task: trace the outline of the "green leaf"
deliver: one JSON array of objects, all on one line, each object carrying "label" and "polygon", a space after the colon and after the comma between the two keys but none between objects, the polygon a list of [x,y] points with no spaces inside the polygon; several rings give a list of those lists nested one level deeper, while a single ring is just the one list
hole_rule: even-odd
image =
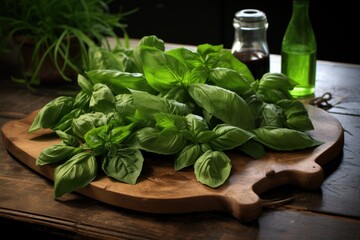
[{"label": "green leaf", "polygon": [[99,70],[93,70],[85,72],[91,80],[94,84],[100,83],[104,84],[109,87],[114,94],[130,93],[129,92],[128,88],[141,91],[145,91],[154,94],[157,92],[150,86],[142,73],[132,73],[124,72],[117,70],[101,69]]},{"label": "green leaf", "polygon": [[123,126],[119,126],[112,128],[107,139],[107,142],[111,142],[111,143],[116,145],[121,143],[131,134],[134,124],[128,124],[130,125]]},{"label": "green leaf", "polygon": [[97,69],[115,69],[123,71],[126,71],[129,67],[131,65],[131,61],[128,55],[129,54],[127,50],[116,46],[114,48],[110,49],[105,48],[101,46],[94,46],[89,49],[89,65],[88,69],[94,70]]},{"label": "green leaf", "polygon": [[55,127],[58,122],[64,115],[71,111],[73,106],[74,100],[74,98],[67,96],[61,96],[49,102],[43,107],[40,110],[35,117],[28,131],[30,133],[31,133],[38,130],[42,128],[51,128]]},{"label": "green leaf", "polygon": [[315,139],[303,132],[291,129],[283,128],[276,128],[272,129],[264,128],[259,128],[252,131],[256,136],[254,139],[259,142],[272,149],[280,151],[291,151],[296,150],[303,149],[320,145],[324,143]]},{"label": "green leaf", "polygon": [[131,90],[134,101],[135,106],[141,111],[149,115],[150,116],[158,112],[162,112],[167,113],[181,115],[186,115],[191,112],[191,111],[187,105],[183,103],[181,103],[171,99],[167,99],[144,92],[141,91]]},{"label": "green leaf", "polygon": [[186,144],[186,139],[183,134],[182,134],[177,130],[171,128],[161,129],[146,127],[135,132],[133,141],[130,143],[134,146],[146,151],[160,154],[167,155],[175,154],[181,151]]},{"label": "green leaf", "polygon": [[236,148],[238,149],[247,155],[253,158],[254,159],[259,159],[264,156],[265,156],[266,152],[266,151],[263,145],[253,139],[250,139],[250,140],[244,143],[238,147]]},{"label": "green leaf", "polygon": [[94,85],[94,89],[90,99],[89,106],[96,111],[101,112],[107,113],[113,111],[115,107],[115,98],[112,92],[109,87],[108,88],[105,84],[99,83],[98,83]]},{"label": "green leaf", "polygon": [[290,79],[285,75],[281,73],[265,73],[261,79],[255,84],[258,84],[256,92],[256,94],[260,96],[263,100],[263,101],[271,103],[275,103],[280,100],[285,99],[292,99],[292,97],[289,91],[293,89],[293,88],[297,83]]},{"label": "green leaf", "polygon": [[119,181],[131,184],[136,184],[138,178],[141,172],[143,165],[144,160],[140,150],[133,148],[125,148],[123,149],[115,149],[109,152],[107,156],[104,159],[102,166],[103,171],[109,176]]},{"label": "green leaf", "polygon": [[90,95],[92,93],[93,89],[93,85],[91,81],[82,75],[80,74],[78,74],[77,81],[78,85],[81,89],[83,91]]},{"label": "green leaf", "polygon": [[93,113],[86,113],[73,120],[71,125],[71,129],[75,136],[80,137],[78,138],[83,139],[85,134],[90,130],[97,127],[103,126],[107,124],[107,118],[105,114],[101,112],[95,112]]},{"label": "green leaf", "polygon": [[133,94],[119,94],[115,96],[115,108],[116,112],[122,115],[127,116],[131,115],[130,116],[134,114],[136,109],[132,95]]},{"label": "green leaf", "polygon": [[153,35],[148,35],[150,36],[146,36],[142,37],[139,43],[139,46],[146,46],[153,47],[162,51],[166,50],[165,49],[165,44],[163,40],[158,38],[157,36]]},{"label": "green leaf", "polygon": [[79,108],[74,108],[76,109],[73,109],[68,113],[63,116],[53,128],[54,131],[59,130],[67,132],[71,130],[71,126],[73,121],[73,119],[77,118],[83,114],[83,110]]},{"label": "green leaf", "polygon": [[215,132],[214,132],[210,130],[206,130],[208,131],[199,132],[201,133],[197,134],[194,142],[196,142],[200,144],[206,144],[204,143],[208,144],[211,140],[212,139],[216,136]]},{"label": "green leaf", "polygon": [[163,129],[166,128],[171,128],[175,130],[186,130],[186,118],[183,116],[176,115],[172,114],[162,113],[157,113],[154,115],[156,122],[156,127],[159,128]]},{"label": "green leaf", "polygon": [[178,171],[189,166],[193,166],[196,161],[203,153],[201,146],[198,144],[191,144],[186,146],[185,146],[177,157],[174,162],[174,167],[175,171]]},{"label": "green leaf", "polygon": [[213,45],[205,43],[206,44],[201,44],[197,46],[197,50],[196,50],[202,57],[204,60],[209,54],[214,53],[220,53],[223,49],[223,45]]},{"label": "green leaf", "polygon": [[209,142],[210,146],[215,150],[228,150],[233,149],[243,144],[255,136],[251,133],[247,131],[237,127],[228,125],[226,124],[221,124],[212,129],[215,134],[215,135]]},{"label": "green leaf", "polygon": [[250,86],[250,82],[242,75],[239,72],[232,69],[226,68],[215,68],[211,70],[209,78],[214,84],[218,86],[226,89],[231,90],[240,94],[244,94],[251,90]]},{"label": "green leaf", "polygon": [[198,106],[202,107],[205,111],[226,123],[230,125],[236,126],[247,130],[252,129],[255,127],[253,116],[247,103],[239,96],[234,92],[217,86],[213,86],[205,84],[192,84],[189,88],[189,93]]},{"label": "green leaf", "polygon": [[73,107],[74,108],[79,108],[84,109],[84,110],[88,108],[91,96],[91,93],[89,93],[83,90],[82,90],[76,95],[75,100]]},{"label": "green leaf", "polygon": [[260,113],[259,114],[257,118],[257,127],[267,127],[280,128],[285,127],[286,119],[286,117],[284,111],[280,107],[275,104],[268,103],[264,103]]},{"label": "green leaf", "polygon": [[232,168],[231,161],[226,154],[220,151],[213,151],[209,150],[204,153],[194,164],[194,169],[195,175],[198,181],[210,187],[215,188],[219,187],[219,186],[223,185],[230,175],[231,169]]},{"label": "green leaf", "polygon": [[58,130],[57,129],[56,133],[62,141],[65,144],[69,146],[73,146],[75,147],[79,146],[79,144],[76,138],[72,135],[62,131]]},{"label": "green leaf", "polygon": [[177,87],[170,89],[168,92],[158,95],[166,99],[171,99],[180,102],[185,103],[188,98],[187,91],[184,87],[180,86],[177,86]]},{"label": "green leaf", "polygon": [[239,74],[240,74],[243,80],[249,82],[247,83],[252,83],[255,81],[253,76],[252,74],[246,65],[240,61],[233,55],[229,49],[221,49],[217,52],[210,53],[206,55],[206,65],[212,70],[218,68],[225,68],[233,70]]},{"label": "green leaf", "polygon": [[86,145],[95,153],[93,154],[99,155],[103,154],[107,152],[106,145],[108,137],[109,126],[105,125],[100,127],[94,128],[90,130],[85,134],[84,138]]},{"label": "green leaf", "polygon": [[75,149],[75,147],[65,145],[62,141],[62,143],[52,145],[44,149],[37,158],[36,161],[36,165],[40,165],[40,166],[48,164],[52,164],[60,162],[68,159],[72,154]]},{"label": "green leaf", "polygon": [[171,89],[183,84],[187,74],[191,73],[190,72],[186,65],[182,62],[181,62],[176,58],[157,49],[153,48],[145,47],[141,47],[141,59],[142,61],[144,74],[149,84],[156,90],[161,93],[167,92]]},{"label": "green leaf", "polygon": [[190,84],[199,83],[206,83],[209,77],[210,72],[208,68],[205,66],[201,66],[193,68],[183,81],[183,85],[185,86],[189,86]]},{"label": "green leaf", "polygon": [[286,117],[286,123],[287,127],[293,129],[301,131],[307,131],[315,129],[310,118],[309,117],[307,110],[302,102],[298,101],[294,101],[285,99],[277,102],[277,106],[278,105],[283,109],[284,109]]},{"label": "green leaf", "polygon": [[201,116],[193,114],[189,114],[184,118],[186,119],[187,129],[195,136],[196,136],[202,132],[209,130],[209,128],[206,122]]},{"label": "green leaf", "polygon": [[189,69],[193,69],[204,65],[203,59],[202,59],[200,54],[199,53],[184,47],[178,47],[180,48],[175,48],[168,51],[166,51],[166,53],[176,58],[181,62],[185,63]]},{"label": "green leaf", "polygon": [[77,154],[72,157],[67,161],[61,165],[57,166],[54,173],[54,198],[58,198],[66,194],[74,191],[86,186],[90,183],[96,178],[98,169],[97,162],[96,158],[87,152],[82,152]]}]

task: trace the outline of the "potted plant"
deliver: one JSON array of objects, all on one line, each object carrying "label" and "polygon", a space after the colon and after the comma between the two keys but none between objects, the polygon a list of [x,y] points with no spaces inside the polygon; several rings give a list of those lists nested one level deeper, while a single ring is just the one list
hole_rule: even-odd
[{"label": "potted plant", "polygon": [[109,8],[110,0],[36,0],[32,1],[26,0],[2,0],[0,11],[0,35],[1,47],[0,45],[1,58],[14,63],[21,68],[16,71],[20,73],[12,78],[25,83],[29,86],[39,85],[41,83],[51,81],[71,81],[74,76],[81,71],[82,67],[87,65],[88,59],[87,49],[92,46],[101,44],[105,47],[110,48],[108,37],[113,37],[119,42],[117,34],[122,33],[124,38],[127,39],[126,29],[126,25],[121,22],[122,18],[136,10],[132,10],[127,12],[110,13]]}]

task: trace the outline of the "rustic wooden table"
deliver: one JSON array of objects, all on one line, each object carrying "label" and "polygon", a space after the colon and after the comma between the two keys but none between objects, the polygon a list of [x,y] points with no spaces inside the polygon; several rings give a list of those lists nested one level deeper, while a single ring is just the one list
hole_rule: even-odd
[{"label": "rustic wooden table", "polygon": [[[70,194],[60,201],[53,200],[53,183],[27,167],[10,154],[0,140],[0,223],[1,235],[5,236],[34,238],[41,239],[240,239],[360,239],[360,90],[360,65],[355,65],[322,61],[318,61],[316,89],[315,97],[319,97],[326,93],[331,93],[331,97],[325,109],[340,122],[345,130],[345,145],[340,155],[324,166],[325,179],[320,189],[310,191],[289,185],[279,186],[260,195],[264,202],[263,211],[257,220],[247,223],[241,223],[229,214],[220,212],[208,212],[177,214],[155,214],[139,212],[109,205],[75,193]],[[0,127],[7,121],[22,118],[41,107],[50,100],[67,93],[77,91],[77,87],[73,84],[43,87],[35,94],[29,91],[21,85],[14,84],[2,69],[0,84]],[[271,55],[271,72],[280,72],[280,56]]]}]

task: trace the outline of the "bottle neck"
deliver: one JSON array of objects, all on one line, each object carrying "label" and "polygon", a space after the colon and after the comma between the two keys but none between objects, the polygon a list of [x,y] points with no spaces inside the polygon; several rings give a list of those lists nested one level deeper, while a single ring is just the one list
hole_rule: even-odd
[{"label": "bottle neck", "polygon": [[308,11],[309,13],[309,1],[307,0],[294,0],[293,2],[292,15],[291,20],[293,23],[294,24],[299,24],[304,25],[302,24],[306,23],[310,22],[309,16]]},{"label": "bottle neck", "polygon": [[316,38],[312,26],[309,16],[309,0],[293,0],[293,9],[292,16],[289,23],[283,38],[282,45],[282,50],[292,48],[293,50],[296,46],[297,49],[303,48],[307,48],[307,51],[312,51],[312,52],[316,51]]}]

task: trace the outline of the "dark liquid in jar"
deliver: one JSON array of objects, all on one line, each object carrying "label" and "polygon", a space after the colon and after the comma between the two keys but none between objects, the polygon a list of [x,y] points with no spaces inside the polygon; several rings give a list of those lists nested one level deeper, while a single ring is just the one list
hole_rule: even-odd
[{"label": "dark liquid in jar", "polygon": [[242,62],[247,65],[247,66],[256,80],[260,80],[261,78],[264,74],[269,72],[270,66],[269,55],[265,54],[262,52],[249,52],[243,51],[245,52],[234,52],[233,55]]}]

